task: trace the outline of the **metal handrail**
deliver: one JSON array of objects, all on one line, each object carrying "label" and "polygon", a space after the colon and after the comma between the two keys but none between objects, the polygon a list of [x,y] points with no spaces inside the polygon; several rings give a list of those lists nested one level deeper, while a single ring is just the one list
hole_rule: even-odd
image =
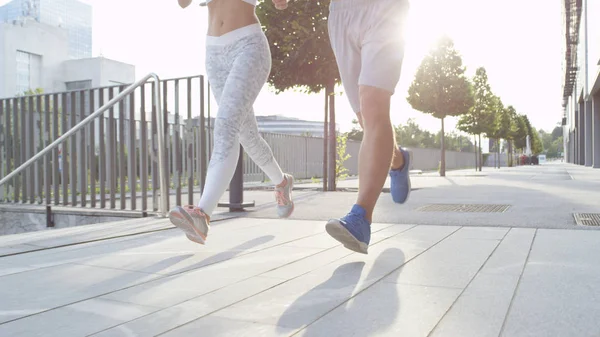
[{"label": "metal handrail", "polygon": [[104,105],[76,125],[17,168],[1,179],[0,180],[0,187],[27,168],[32,164],[62,143],[69,137],[81,129],[124,98],[136,89],[146,83],[151,77],[156,83],[154,90],[155,97],[154,103],[159,114],[158,123],[158,159],[160,168],[159,170],[160,190],[161,188],[159,215],[166,216],[167,212],[167,198],[169,197],[168,184],[168,173],[165,166],[167,160],[164,158],[165,138],[165,131],[162,113],[160,89],[160,79],[156,74],[150,73],[128,87]]}]

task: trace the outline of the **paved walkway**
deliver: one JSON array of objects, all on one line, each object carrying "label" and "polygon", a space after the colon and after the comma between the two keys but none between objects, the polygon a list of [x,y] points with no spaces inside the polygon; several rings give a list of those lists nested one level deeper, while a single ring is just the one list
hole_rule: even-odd
[{"label": "paved walkway", "polygon": [[[575,228],[574,213],[600,213],[600,170],[558,163],[545,165],[495,169],[484,167],[483,172],[477,173],[473,170],[464,170],[448,172],[446,177],[440,177],[434,173],[411,176],[413,190],[407,203],[403,205],[394,204],[389,193],[384,193],[380,196],[374,215],[374,222],[405,224],[507,227],[548,228]],[[356,200],[357,194],[353,192],[330,192],[302,196],[303,200],[291,218],[306,220],[325,220],[344,215]],[[423,212],[422,208],[437,204],[495,204],[508,206],[507,210],[501,213]],[[249,209],[247,216],[259,218],[272,218],[275,214],[272,208]],[[347,188],[358,187],[358,180],[348,180],[338,184]]]},{"label": "paved walkway", "polygon": [[[571,229],[517,228],[513,226],[439,225],[381,222],[374,223],[372,242],[368,255],[351,253],[324,233],[323,220],[286,220],[244,217],[214,222],[207,246],[196,245],[162,219],[95,225],[0,237],[0,278],[0,336],[344,336],[455,336],[459,337],[514,336],[600,336],[600,287],[600,231],[583,230],[571,223]],[[573,192],[584,185],[589,196],[600,182],[600,175],[584,168],[560,165],[532,168],[503,169],[501,183],[505,185],[512,175],[517,182],[530,181],[529,188],[552,181],[559,181],[547,198],[546,210],[557,206],[556,198],[574,201],[581,196],[560,196],[560,188]],[[298,203],[298,210],[311,209],[316,218],[325,208],[310,208],[312,200],[308,198]],[[442,188],[447,194],[464,187],[463,183]],[[42,250],[20,253],[18,247],[36,247]],[[586,206],[598,212],[600,199],[595,198],[596,206],[591,202]],[[413,199],[423,197],[424,188],[414,192]],[[483,178],[493,185],[495,172]],[[421,213],[421,218],[437,219],[429,213]],[[572,212],[568,203],[563,212]]]}]

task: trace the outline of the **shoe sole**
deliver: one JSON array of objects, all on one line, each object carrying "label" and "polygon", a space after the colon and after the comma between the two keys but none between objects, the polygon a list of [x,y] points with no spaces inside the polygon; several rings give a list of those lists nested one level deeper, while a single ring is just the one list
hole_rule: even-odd
[{"label": "shoe sole", "polygon": [[[182,207],[178,206],[169,213],[169,219],[172,224],[180,229],[185,233],[187,238],[191,241],[204,245],[206,240],[206,235],[196,229],[190,222],[194,221],[187,218],[189,216],[185,210]],[[205,231],[208,232],[208,228],[204,228]]]},{"label": "shoe sole", "polygon": [[343,244],[347,249],[363,254],[368,254],[368,245],[362,242],[357,239],[343,226],[339,220],[330,220],[326,225],[326,230],[329,235],[336,240]]}]

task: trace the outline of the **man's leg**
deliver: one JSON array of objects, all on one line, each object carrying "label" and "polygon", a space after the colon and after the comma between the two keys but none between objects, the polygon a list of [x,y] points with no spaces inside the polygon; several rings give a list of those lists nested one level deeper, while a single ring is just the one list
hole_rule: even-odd
[{"label": "man's leg", "polygon": [[[399,80],[404,56],[404,42],[402,36],[402,30],[408,10],[408,2],[404,0],[381,0],[373,2],[371,15],[367,20],[372,28],[366,32],[363,43],[361,73],[359,80],[360,92],[361,110],[367,142],[365,149],[378,164],[364,164],[367,171],[364,176],[369,177],[365,183],[359,182],[359,204],[363,203],[367,205],[366,211],[367,217],[371,222],[372,211],[377,200],[374,190],[382,188],[386,180],[379,177],[379,166],[388,163],[388,156],[377,153],[383,149],[389,150],[382,142],[391,143],[389,164],[384,167],[392,167],[389,172],[390,180],[390,193],[394,202],[403,204],[407,199],[411,190],[409,174],[410,160],[409,153],[397,147],[393,128],[390,119],[390,101]],[[368,137],[368,133],[375,134],[377,138]],[[362,194],[363,185],[366,192]],[[370,166],[378,166],[370,170]],[[360,162],[359,169],[363,168]]]},{"label": "man's leg", "polygon": [[[371,232],[370,227],[374,208],[389,172],[393,179],[399,172],[407,178],[408,158],[407,153],[401,153],[403,158],[396,161],[401,170],[390,170],[395,150],[395,137],[390,118],[390,100],[399,79],[403,56],[403,44],[398,29],[404,18],[403,13],[407,4],[405,0],[380,0],[376,1],[342,0],[331,6],[330,17],[330,36],[345,87],[358,84],[359,108],[353,107],[359,116],[364,132],[359,155],[359,193],[357,202],[346,216],[339,219],[331,219],[326,226],[327,232],[346,247],[357,252],[367,253]],[[358,30],[363,30],[363,39],[358,41],[360,53],[360,65],[347,61],[353,57],[343,53],[353,41],[347,34],[357,35],[352,24],[359,24]],[[358,82],[346,83],[343,75],[354,72],[360,68]],[[343,15],[336,14],[336,7],[343,8]],[[353,97],[348,95],[352,104]]]},{"label": "man's leg", "polygon": [[390,118],[390,104],[391,92],[379,88],[368,86],[360,86],[359,90],[361,111],[363,122],[364,133],[359,154],[358,162],[359,180],[359,192],[357,204],[364,208],[366,212],[366,219],[371,223],[373,210],[381,192],[389,171],[394,149],[394,133]]},{"label": "man's leg", "polygon": [[[396,132],[393,133],[394,140],[393,142],[394,146],[391,165],[390,168],[392,170],[399,170],[403,168],[404,162],[404,156],[403,158],[402,153],[400,150],[397,146]],[[364,127],[362,121],[362,114],[358,111],[357,116],[357,117],[359,124],[363,130],[364,132]]]}]

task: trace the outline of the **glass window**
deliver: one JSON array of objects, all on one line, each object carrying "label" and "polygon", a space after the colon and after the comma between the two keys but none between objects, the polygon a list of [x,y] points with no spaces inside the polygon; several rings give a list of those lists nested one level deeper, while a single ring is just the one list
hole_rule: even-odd
[{"label": "glass window", "polygon": [[26,52],[21,51],[17,51],[16,60],[16,71],[17,77],[16,81],[17,93],[15,94],[22,94],[27,91],[31,88],[31,71],[30,67],[31,65],[31,61],[30,54]]},{"label": "glass window", "polygon": [[81,80],[83,81],[78,81],[66,82],[66,89],[69,90],[77,90],[90,89],[92,86],[92,81],[90,80]]}]

